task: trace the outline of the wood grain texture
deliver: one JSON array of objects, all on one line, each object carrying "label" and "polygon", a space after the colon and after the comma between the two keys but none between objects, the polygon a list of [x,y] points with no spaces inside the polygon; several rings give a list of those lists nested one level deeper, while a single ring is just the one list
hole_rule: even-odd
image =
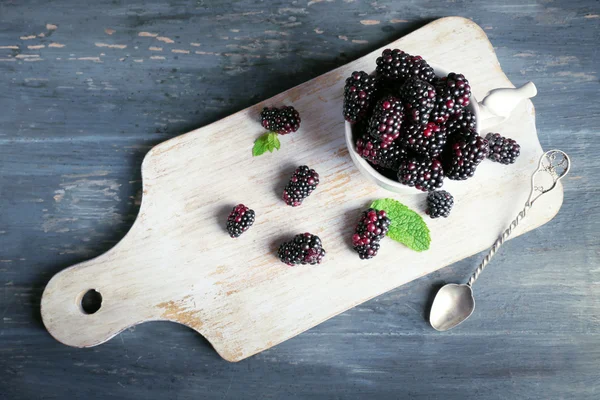
[{"label": "wood grain texture", "polygon": [[[58,273],[49,283],[42,297],[41,310],[44,324],[56,339],[70,346],[89,347],[102,343],[129,327],[145,321],[167,320],[181,323],[201,333],[225,360],[238,361],[278,344],[354,306],[394,288],[489,247],[521,209],[530,192],[530,177],[542,153],[535,128],[532,102],[522,100],[508,120],[498,127],[517,140],[523,148],[519,161],[509,168],[489,163],[479,167],[477,176],[467,182],[449,182],[444,186],[458,199],[451,218],[429,222],[432,240],[431,250],[420,254],[387,240],[376,258],[367,262],[359,259],[348,243],[359,215],[376,198],[393,197],[421,212],[426,195],[415,190],[404,196],[388,192],[362,177],[348,155],[344,134],[344,122],[341,114],[344,79],[356,70],[369,70],[383,49],[379,49],[362,58],[215,123],[160,144],[150,151],[142,163],[143,195],[139,217],[123,240],[106,254]],[[503,73],[482,29],[467,19],[455,17],[438,20],[387,46],[421,54],[430,62],[467,75],[476,96],[480,98],[491,89],[512,86]],[[264,131],[256,119],[264,106],[292,104],[303,116],[302,132],[284,137],[281,151],[258,158],[251,157],[252,141]],[[319,235],[328,254],[321,266],[289,268],[276,259],[276,248],[283,242],[304,231]],[[288,208],[279,197],[294,168],[305,163],[320,173],[319,189],[299,208]],[[563,195],[561,186],[541,199],[514,233],[519,235],[547,222],[559,211]],[[257,211],[257,220],[250,233],[231,241],[224,228],[227,213],[240,201]],[[90,316],[81,309],[81,297],[91,288],[101,293],[103,300],[100,310]]]},{"label": "wood grain texture", "polygon": [[[401,398],[488,399],[539,398],[597,399],[598,395],[599,326],[598,211],[600,165],[597,158],[600,105],[598,101],[598,3],[589,1],[467,2],[402,1],[354,2],[232,2],[142,1],[89,3],[61,0],[51,4],[0,2],[0,59],[15,58],[0,64],[0,260],[0,391],[10,399],[106,397],[132,399],[196,398],[377,399]],[[482,255],[457,263],[360,305],[282,344],[239,363],[225,363],[195,331],[173,323],[146,323],[125,331],[116,338],[94,349],[71,349],[49,337],[38,316],[41,292],[53,275],[68,266],[106,252],[127,233],[137,214],[141,196],[140,167],[143,156],[153,145],[219,119],[366,54],[445,14],[472,18],[489,36],[505,73],[516,84],[534,80],[540,92],[534,100],[539,138],[543,148],[559,147],[570,153],[575,167],[565,183],[565,200],[561,211],[551,223],[509,242],[476,286],[477,312],[458,330],[442,336],[430,329],[423,315],[431,292],[443,282],[465,280]],[[142,31],[173,39],[174,44],[138,35]],[[126,49],[96,47],[95,43],[126,44]],[[26,61],[25,55],[37,55],[44,60]],[[27,49],[27,45],[47,44],[43,49]],[[187,49],[191,54],[172,53],[170,49]],[[375,20],[380,24],[364,25],[361,20]],[[57,25],[57,30],[46,31],[46,24]]]}]

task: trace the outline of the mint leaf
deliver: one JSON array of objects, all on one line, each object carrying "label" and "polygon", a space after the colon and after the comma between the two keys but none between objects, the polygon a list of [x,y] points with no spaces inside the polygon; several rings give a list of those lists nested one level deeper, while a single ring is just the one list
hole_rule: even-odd
[{"label": "mint leaf", "polygon": [[252,156],[259,156],[263,154],[267,151],[271,152],[275,149],[279,150],[281,145],[278,137],[277,133],[273,132],[267,132],[258,138],[254,143],[252,151]]},{"label": "mint leaf", "polygon": [[396,200],[387,198],[374,201],[370,207],[379,210],[384,210],[391,221],[390,227],[387,236],[405,245],[411,249],[420,252],[429,249],[431,240],[430,236],[430,232],[425,222],[421,216],[403,204]]}]

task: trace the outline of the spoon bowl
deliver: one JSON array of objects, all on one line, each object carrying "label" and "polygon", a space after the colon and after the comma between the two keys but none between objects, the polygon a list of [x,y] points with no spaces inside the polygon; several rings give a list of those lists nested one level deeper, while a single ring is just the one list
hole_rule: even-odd
[{"label": "spoon bowl", "polygon": [[447,284],[440,289],[436,295],[433,302],[430,314],[430,322],[433,328],[439,331],[445,331],[453,328],[467,319],[474,312],[475,304],[471,287],[466,284]]}]

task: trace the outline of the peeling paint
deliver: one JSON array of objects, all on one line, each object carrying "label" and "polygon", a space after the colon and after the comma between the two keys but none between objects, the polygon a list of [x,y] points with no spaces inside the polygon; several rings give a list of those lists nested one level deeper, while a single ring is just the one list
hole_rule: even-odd
[{"label": "peeling paint", "polygon": [[315,33],[320,34],[324,33],[324,30],[318,29],[320,28],[315,28],[314,31]]},{"label": "peeling paint", "polygon": [[80,57],[76,60],[87,61],[102,62],[100,58],[98,57]]},{"label": "peeling paint", "polygon": [[30,35],[28,36],[21,36],[20,39],[23,40],[31,40],[36,38],[36,35]]},{"label": "peeling paint", "polygon": [[49,30],[55,30],[59,27],[58,26],[54,24],[48,24],[50,23],[46,24],[46,29]]},{"label": "peeling paint", "polygon": [[106,28],[104,31],[106,34],[111,35],[116,32],[114,29]]},{"label": "peeling paint", "polygon": [[163,56],[151,56],[150,59],[157,60],[162,60],[167,59]]},{"label": "peeling paint", "polygon": [[60,43],[51,43],[47,46],[50,48],[61,48],[65,47],[65,45]]},{"label": "peeling paint", "polygon": [[410,21],[403,19],[402,19],[392,19],[388,22],[393,23],[406,23]]},{"label": "peeling paint", "polygon": [[381,24],[379,20],[362,20],[359,22],[363,25],[368,25],[366,26],[375,25]]},{"label": "peeling paint", "polygon": [[19,48],[19,46],[0,46],[0,49],[7,49],[18,50]]},{"label": "peeling paint", "polygon": [[152,51],[163,51],[163,48],[161,47],[156,47],[153,46],[149,47],[149,50]]},{"label": "peeling paint", "polygon": [[165,43],[171,44],[169,43],[176,43],[173,40],[167,37],[156,37],[156,39]]},{"label": "peeling paint", "polygon": [[191,46],[195,47],[199,47],[202,45],[199,43],[191,42],[193,43],[190,43]]},{"label": "peeling paint", "polygon": [[185,54],[189,54],[190,52],[189,50],[177,49],[172,49],[171,51],[174,53]]},{"label": "peeling paint", "polygon": [[127,48],[127,45],[112,44],[100,43],[95,43],[95,47],[108,48],[123,49]]},{"label": "peeling paint", "polygon": [[348,37],[347,36],[339,35],[338,38],[345,41],[348,41]]},{"label": "peeling paint", "polygon": [[141,32],[137,34],[139,35],[137,36],[144,37],[156,37],[159,35],[155,33],[145,32]]},{"label": "peeling paint", "polygon": [[352,43],[361,44],[366,44],[369,42],[366,40],[358,40],[354,39],[353,41],[352,39]]},{"label": "peeling paint", "polygon": [[32,49],[32,50],[36,49],[40,49],[45,48],[45,45],[41,44],[43,45],[31,45],[27,46],[28,49]]}]

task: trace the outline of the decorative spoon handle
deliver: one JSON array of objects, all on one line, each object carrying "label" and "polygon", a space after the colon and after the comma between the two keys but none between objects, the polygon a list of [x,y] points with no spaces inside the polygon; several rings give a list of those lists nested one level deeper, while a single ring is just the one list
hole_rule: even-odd
[{"label": "decorative spoon handle", "polygon": [[489,263],[498,250],[510,236],[514,230],[525,217],[535,201],[544,194],[554,189],[558,181],[567,174],[570,168],[570,160],[567,154],[559,150],[550,150],[543,154],[539,160],[538,167],[531,177],[531,188],[529,197],[523,209],[512,222],[510,225],[495,242],[488,253],[468,281],[467,285],[472,286],[483,270]]},{"label": "decorative spoon handle", "polygon": [[531,205],[528,201],[523,209],[512,222],[511,224],[496,241],[490,250],[481,263],[472,275],[469,280],[467,284],[468,286],[472,286],[475,281],[476,281],[483,270],[489,263],[499,249],[509,237],[521,221],[526,216],[528,212],[531,207]]}]

